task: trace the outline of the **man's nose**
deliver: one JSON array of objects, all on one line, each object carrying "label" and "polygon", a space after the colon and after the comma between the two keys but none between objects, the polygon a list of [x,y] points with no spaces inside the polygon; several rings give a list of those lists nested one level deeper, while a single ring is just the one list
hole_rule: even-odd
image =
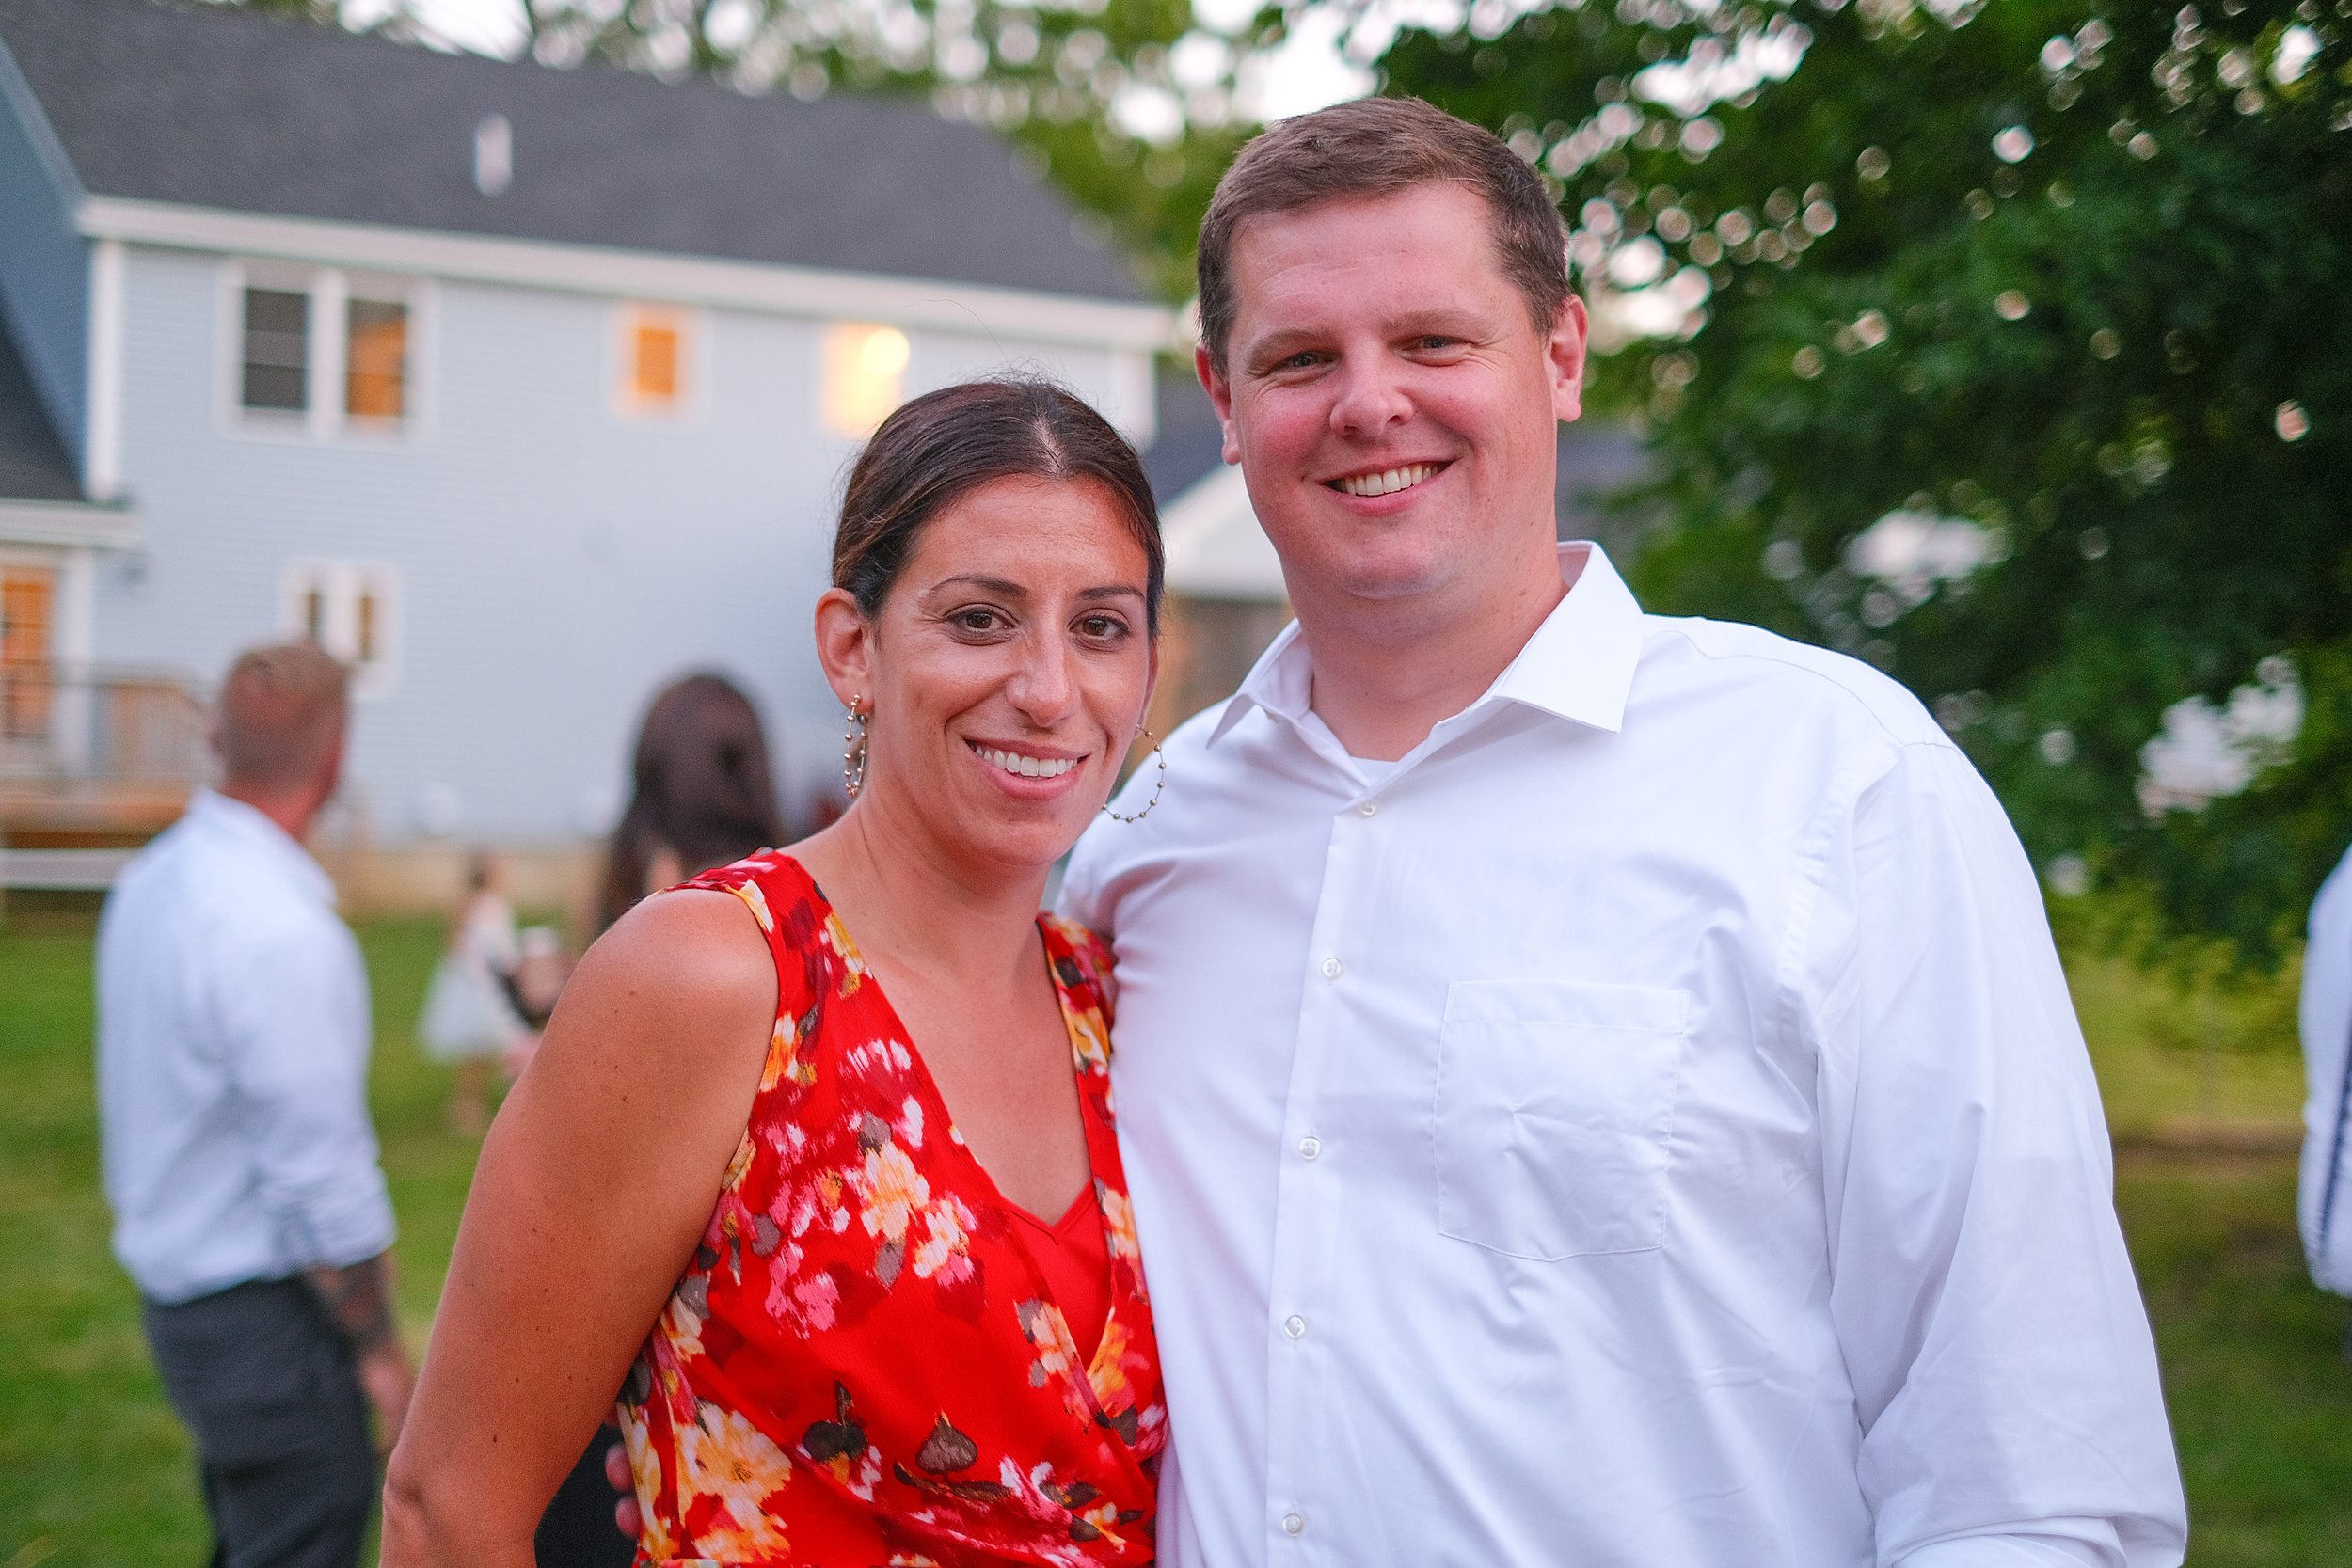
[{"label": "man's nose", "polygon": [[1331,408],[1330,422],[1333,433],[1358,439],[1375,436],[1411,418],[1412,405],[1395,368],[1383,356],[1345,361],[1340,368],[1336,400]]}]

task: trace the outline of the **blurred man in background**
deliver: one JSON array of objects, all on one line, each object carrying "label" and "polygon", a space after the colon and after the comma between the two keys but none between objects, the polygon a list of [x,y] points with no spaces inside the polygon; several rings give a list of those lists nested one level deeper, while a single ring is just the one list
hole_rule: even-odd
[{"label": "blurred man in background", "polygon": [[2307,1071],[2306,1137],[2301,1170],[2299,1221],[2312,1278],[2322,1289],[2352,1297],[2352,851],[2322,885],[2310,917],[2300,1010],[2300,1028]]},{"label": "blurred man in background", "polygon": [[254,649],[238,658],[222,688],[214,739],[225,777],[127,867],[104,907],[98,944],[99,1079],[105,1192],[116,1215],[115,1252],[143,1294],[143,1326],[172,1405],[195,1435],[217,1565],[341,1568],[358,1562],[377,1482],[367,1413],[373,1405],[389,1445],[404,1418],[413,1377],[392,1322],[389,1253],[395,1228],[364,1098],[372,1018],[360,950],[334,911],[334,888],[301,841],[339,783],[348,721],[344,669],[313,645]]}]

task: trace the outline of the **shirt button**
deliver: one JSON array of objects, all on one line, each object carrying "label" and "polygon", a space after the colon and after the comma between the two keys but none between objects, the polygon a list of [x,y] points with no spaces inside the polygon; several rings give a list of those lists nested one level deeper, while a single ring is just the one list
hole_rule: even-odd
[{"label": "shirt button", "polygon": [[1285,1514],[1281,1521],[1281,1528],[1287,1535],[1295,1537],[1301,1535],[1306,1528],[1306,1521],[1302,1513],[1294,1511]]},{"label": "shirt button", "polygon": [[1302,1316],[1293,1315],[1285,1319],[1282,1325],[1284,1333],[1294,1340],[1302,1338],[1307,1331],[1307,1323]]},{"label": "shirt button", "polygon": [[1377,803],[1372,800],[1367,800],[1362,802],[1356,808],[1359,816],[1367,817],[1373,816],[1376,813]]},{"label": "shirt button", "polygon": [[1299,1142],[1297,1148],[1299,1155],[1310,1162],[1318,1158],[1322,1148],[1322,1141],[1317,1137],[1310,1135],[1302,1138]]},{"label": "shirt button", "polygon": [[1327,980],[1336,980],[1341,977],[1344,968],[1342,961],[1337,956],[1325,958],[1320,971]]}]

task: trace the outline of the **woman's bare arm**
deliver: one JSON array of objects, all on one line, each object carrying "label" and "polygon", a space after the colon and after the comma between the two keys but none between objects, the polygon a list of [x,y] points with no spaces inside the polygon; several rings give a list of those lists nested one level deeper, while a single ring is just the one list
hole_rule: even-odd
[{"label": "woman's bare arm", "polygon": [[755,1096],[777,1002],[773,963],[752,916],[730,894],[691,891],[653,897],[634,909],[584,956],[532,1063],[496,1117],[475,1175],[410,1415],[388,1472],[382,1553],[383,1568],[530,1568],[533,1530],[545,1505],[608,1409],[636,1352],[701,1237]]}]

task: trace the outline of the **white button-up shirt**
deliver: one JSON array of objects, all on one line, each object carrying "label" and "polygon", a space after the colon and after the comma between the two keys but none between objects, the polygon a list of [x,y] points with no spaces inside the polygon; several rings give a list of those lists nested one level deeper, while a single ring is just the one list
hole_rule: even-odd
[{"label": "white button-up shirt", "polygon": [[334,911],[332,884],[302,847],[262,813],[240,801],[204,791],[183,818],[131,862],[107,899],[98,936],[99,1085],[105,1193],[116,1215],[115,1252],[143,1293],[158,1302],[180,1302],[248,1280],[288,1277],[309,1266],[347,1266],[385,1251],[394,1237],[393,1220],[364,1098],[372,1023],[366,977],[358,944]]},{"label": "white button-up shirt", "polygon": [[2148,1327],[2113,1212],[2102,1109],[2030,868],[1987,786],[1910,694],[1858,662],[1739,626],[1645,616],[1598,549],[1567,546],[1575,587],[1489,690],[1374,784],[1311,710],[1309,650],[1288,630],[1232,698],[1170,738],[1162,802],[1141,824],[1099,823],[1075,853],[1060,905],[1115,939],[1119,986],[1114,1069],[1122,1143],[1165,1363],[1172,1436],[1158,1541],[1170,1568],[1842,1568],[2180,1563],[2185,1514]]},{"label": "white button-up shirt", "polygon": [[2301,1227],[2312,1276],[2323,1289],[2352,1296],[2352,853],[2348,853],[2323,885],[2310,916],[2301,995],[2300,1026],[2309,1087],[2299,1202]]}]

